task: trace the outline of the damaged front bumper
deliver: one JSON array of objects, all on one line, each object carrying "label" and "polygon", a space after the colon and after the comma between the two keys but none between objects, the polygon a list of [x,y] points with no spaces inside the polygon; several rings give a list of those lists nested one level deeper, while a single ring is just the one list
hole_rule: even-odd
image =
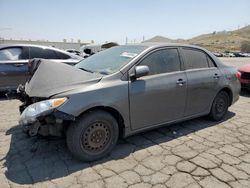
[{"label": "damaged front bumper", "polygon": [[62,136],[65,125],[71,121],[75,120],[75,116],[57,110],[57,108],[67,103],[68,99],[67,97],[53,98],[30,97],[30,96],[26,94],[24,86],[20,85],[17,90],[17,95],[19,100],[23,102],[19,107],[19,110],[21,114],[19,121],[19,125],[21,125],[24,131],[28,133],[30,136],[34,136],[38,134],[45,136]]},{"label": "damaged front bumper", "polygon": [[44,136],[62,136],[64,132],[65,126],[70,123],[70,122],[75,120],[75,117],[71,115],[61,112],[57,110],[54,110],[49,113],[44,114],[36,117],[37,118],[24,119],[26,118],[20,118],[19,123],[20,126],[22,126],[23,131],[27,133],[31,136],[34,136],[38,134]]},{"label": "damaged front bumper", "polygon": [[24,100],[22,105],[19,107],[20,113],[21,111],[21,116],[19,120],[19,124],[22,126],[24,131],[27,132],[31,136],[33,136],[39,134],[45,136],[51,135],[54,136],[61,136],[63,132],[64,125],[70,121],[74,120],[76,118],[73,116],[57,110],[58,107],[63,105],[69,100],[65,97],[59,98],[46,99],[36,98],[35,97],[31,98],[27,96],[26,95],[26,100]]}]

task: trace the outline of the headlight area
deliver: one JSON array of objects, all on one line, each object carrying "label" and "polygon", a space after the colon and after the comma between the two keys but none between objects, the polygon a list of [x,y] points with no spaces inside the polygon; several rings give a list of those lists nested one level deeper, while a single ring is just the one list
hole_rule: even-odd
[{"label": "headlight area", "polygon": [[56,130],[62,127],[61,125],[64,119],[71,119],[74,117],[69,117],[69,115],[68,115],[56,110],[56,108],[57,108],[64,104],[68,100],[65,96],[64,98],[57,98],[53,99],[45,100],[29,105],[22,113],[19,122],[19,124],[23,126],[24,131],[28,132],[32,137],[38,133],[45,136],[50,135],[60,136],[60,130]]}]

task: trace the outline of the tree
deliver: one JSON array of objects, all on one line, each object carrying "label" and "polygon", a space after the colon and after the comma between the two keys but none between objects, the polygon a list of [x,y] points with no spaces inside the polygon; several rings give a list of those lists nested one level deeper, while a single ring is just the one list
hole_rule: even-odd
[{"label": "tree", "polygon": [[241,48],[241,52],[250,53],[250,41],[244,41],[243,43],[242,41]]}]

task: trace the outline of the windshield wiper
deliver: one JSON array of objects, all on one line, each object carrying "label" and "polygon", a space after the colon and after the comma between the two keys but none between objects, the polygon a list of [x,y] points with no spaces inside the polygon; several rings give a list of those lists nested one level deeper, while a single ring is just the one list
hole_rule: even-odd
[{"label": "windshield wiper", "polygon": [[94,73],[93,71],[83,68],[78,68],[80,69],[87,72]]}]

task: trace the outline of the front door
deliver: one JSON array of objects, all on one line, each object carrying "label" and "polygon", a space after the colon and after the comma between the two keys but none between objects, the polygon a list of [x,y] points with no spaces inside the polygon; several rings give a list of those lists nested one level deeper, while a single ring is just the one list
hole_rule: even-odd
[{"label": "front door", "polygon": [[181,69],[181,62],[179,56],[178,49],[163,49],[157,50],[149,54],[140,61],[137,65],[147,65],[150,71],[149,75],[145,76],[133,81],[129,81],[129,91],[130,111],[131,125],[133,130],[165,123],[176,120],[183,117],[184,113],[185,106],[186,100],[186,92],[187,88],[186,81],[187,81],[186,74]]},{"label": "front door", "polygon": [[19,84],[23,84],[27,81],[28,75],[28,48],[18,47],[9,47],[0,50],[0,89],[2,90],[15,89]]}]

